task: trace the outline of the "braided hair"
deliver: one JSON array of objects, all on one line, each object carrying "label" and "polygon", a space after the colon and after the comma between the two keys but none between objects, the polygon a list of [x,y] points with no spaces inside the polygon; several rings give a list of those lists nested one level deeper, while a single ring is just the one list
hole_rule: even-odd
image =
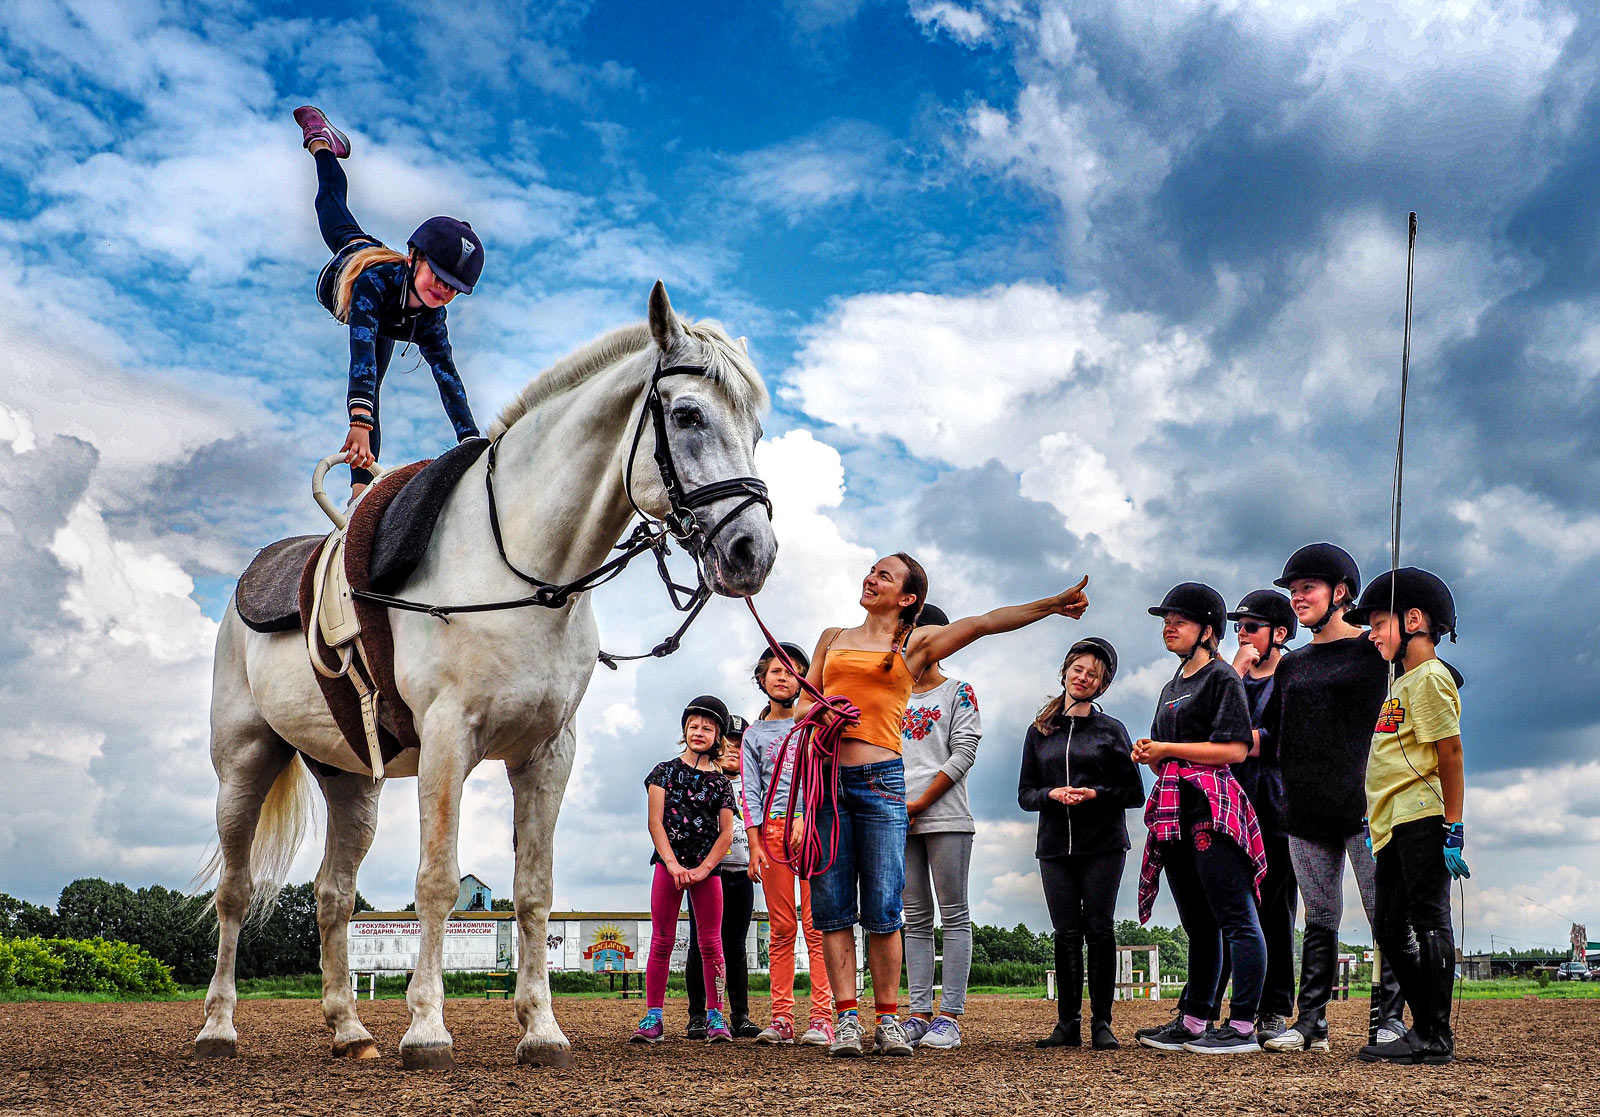
[{"label": "braided hair", "polygon": [[897,552],[890,556],[902,562],[908,570],[901,588],[902,592],[914,595],[914,601],[900,610],[899,621],[890,649],[879,666],[887,672],[892,668],[894,656],[903,646],[903,642],[912,632],[926,599],[928,591],[928,580],[925,570],[917,560],[905,552]]}]

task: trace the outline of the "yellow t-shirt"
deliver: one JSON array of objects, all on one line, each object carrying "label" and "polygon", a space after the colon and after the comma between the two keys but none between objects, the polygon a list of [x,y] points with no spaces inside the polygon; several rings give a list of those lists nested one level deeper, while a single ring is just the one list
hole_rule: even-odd
[{"label": "yellow t-shirt", "polygon": [[1442,788],[1439,781],[1436,742],[1459,734],[1460,697],[1449,670],[1437,659],[1429,660],[1396,679],[1380,712],[1371,745],[1365,780],[1369,825],[1374,853],[1387,845],[1395,826],[1433,815],[1443,816]]}]

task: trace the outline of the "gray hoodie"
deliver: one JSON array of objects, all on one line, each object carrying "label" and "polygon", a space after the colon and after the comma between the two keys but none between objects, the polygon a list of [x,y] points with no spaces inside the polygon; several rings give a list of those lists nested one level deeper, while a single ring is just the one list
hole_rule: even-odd
[{"label": "gray hoodie", "polygon": [[777,755],[779,744],[794,727],[793,717],[779,720],[756,720],[749,725],[741,739],[742,763],[742,790],[743,822],[746,827],[765,825],[765,806],[766,798],[775,781],[779,785],[773,808],[780,812],[787,808],[792,777],[792,759],[789,771],[777,772]]},{"label": "gray hoodie", "polygon": [[945,832],[975,833],[965,778],[976,759],[977,747],[982,733],[977,701],[969,683],[949,678],[935,689],[910,695],[902,727],[902,747],[908,803],[926,791],[936,774],[943,771],[955,784],[910,826],[911,835]]}]

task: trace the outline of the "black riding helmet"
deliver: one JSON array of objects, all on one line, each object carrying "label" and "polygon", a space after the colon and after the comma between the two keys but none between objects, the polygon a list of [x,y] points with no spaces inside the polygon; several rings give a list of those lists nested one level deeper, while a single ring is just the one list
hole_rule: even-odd
[{"label": "black riding helmet", "polygon": [[[1323,581],[1334,587],[1342,583],[1348,587],[1348,602],[1353,603],[1361,592],[1361,580],[1358,564],[1347,551],[1329,542],[1319,542],[1302,547],[1293,553],[1285,565],[1282,575],[1273,584],[1287,590],[1295,579],[1310,578]],[[1319,632],[1329,623],[1336,611],[1330,596],[1330,607],[1319,622],[1306,625],[1314,633]]]},{"label": "black riding helmet", "polygon": [[[803,673],[809,670],[810,662],[808,653],[798,645],[791,642],[783,641],[777,645],[793,664]],[[755,667],[755,680],[760,685],[766,666],[777,654],[769,647],[762,650]]]},{"label": "black riding helmet", "polygon": [[414,231],[407,244],[427,259],[433,272],[448,285],[465,294],[471,294],[482,272],[484,252],[481,240],[468,222],[445,216],[435,216],[426,221]]},{"label": "black riding helmet", "polygon": [[1112,683],[1118,668],[1118,658],[1114,647],[1109,641],[1099,637],[1088,637],[1079,640],[1072,645],[1066,656],[1067,662],[1079,654],[1087,653],[1100,660],[1104,667],[1102,682],[1096,697],[1102,696]]},{"label": "black riding helmet", "polygon": [[691,716],[699,715],[712,719],[717,725],[719,739],[729,733],[730,717],[727,707],[719,698],[709,695],[703,695],[693,699],[684,708],[680,723],[680,730],[684,729]]},{"label": "black riding helmet", "polygon": [[917,627],[928,626],[945,626],[949,624],[950,620],[946,613],[939,607],[928,603],[924,603],[918,615],[916,623]]},{"label": "black riding helmet", "polygon": [[1274,590],[1259,589],[1245,595],[1235,610],[1226,614],[1227,619],[1235,621],[1247,618],[1263,621],[1275,628],[1282,626],[1287,630],[1286,639],[1293,639],[1298,633],[1298,619],[1287,596]]},{"label": "black riding helmet", "polygon": [[1169,590],[1160,605],[1151,607],[1147,611],[1152,616],[1163,617],[1168,613],[1177,613],[1202,625],[1210,625],[1215,639],[1220,639],[1226,619],[1226,608],[1224,600],[1218,592],[1209,586],[1199,582],[1183,582]]},{"label": "black riding helmet", "polygon": [[1421,609],[1430,618],[1433,627],[1430,634],[1436,642],[1447,632],[1454,643],[1457,618],[1452,594],[1444,581],[1430,572],[1414,567],[1405,567],[1392,572],[1385,572],[1373,581],[1356,605],[1346,613],[1346,619],[1353,625],[1368,626],[1373,611],[1393,611],[1402,615],[1411,608]]}]

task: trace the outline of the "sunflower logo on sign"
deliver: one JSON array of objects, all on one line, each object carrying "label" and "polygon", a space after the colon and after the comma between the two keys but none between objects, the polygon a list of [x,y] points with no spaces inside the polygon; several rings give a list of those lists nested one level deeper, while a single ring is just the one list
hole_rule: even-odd
[{"label": "sunflower logo on sign", "polygon": [[622,927],[611,923],[604,923],[595,928],[593,942],[582,951],[584,959],[592,962],[592,969],[596,972],[625,969],[627,961],[633,958],[635,951],[626,943]]}]

